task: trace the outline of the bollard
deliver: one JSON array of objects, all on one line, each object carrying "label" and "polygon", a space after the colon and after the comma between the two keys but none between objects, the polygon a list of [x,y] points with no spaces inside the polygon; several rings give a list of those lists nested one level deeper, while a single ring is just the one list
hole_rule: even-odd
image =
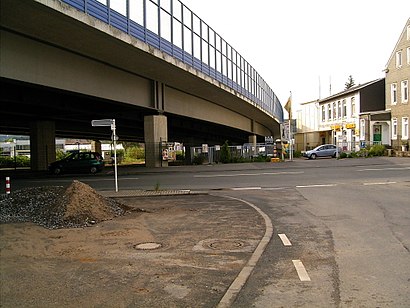
[{"label": "bollard", "polygon": [[6,194],[9,195],[11,191],[10,184],[10,177],[6,177]]}]

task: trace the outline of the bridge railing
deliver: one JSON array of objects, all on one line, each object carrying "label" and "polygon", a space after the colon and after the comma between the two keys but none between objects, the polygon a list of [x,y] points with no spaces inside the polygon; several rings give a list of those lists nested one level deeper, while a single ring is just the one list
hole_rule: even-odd
[{"label": "bridge railing", "polygon": [[213,78],[251,100],[264,111],[273,116],[279,121],[283,123],[283,109],[278,98],[265,81],[249,63],[229,44],[209,26],[179,0],[62,0],[63,2],[120,30],[174,57]]}]

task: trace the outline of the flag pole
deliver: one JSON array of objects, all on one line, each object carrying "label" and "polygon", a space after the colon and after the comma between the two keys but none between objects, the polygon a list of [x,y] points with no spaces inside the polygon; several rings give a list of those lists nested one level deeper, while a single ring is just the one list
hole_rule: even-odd
[{"label": "flag pole", "polygon": [[291,162],[293,159],[293,151],[292,132],[291,126],[292,114],[292,93],[290,90],[290,95],[288,100],[285,106],[285,108],[288,112],[289,116],[289,135],[288,133],[289,139],[289,158]]},{"label": "flag pole", "polygon": [[291,132],[292,134],[291,125],[291,120],[289,117],[289,158],[291,162],[293,159],[293,146],[292,137]]}]

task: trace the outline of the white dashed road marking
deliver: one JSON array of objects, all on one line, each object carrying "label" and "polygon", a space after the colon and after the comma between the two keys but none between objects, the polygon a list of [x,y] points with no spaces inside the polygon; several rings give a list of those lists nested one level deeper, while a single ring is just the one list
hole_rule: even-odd
[{"label": "white dashed road marking", "polygon": [[303,281],[311,281],[311,280],[303,264],[300,260],[292,260],[293,263],[298,274],[300,280]]},{"label": "white dashed road marking", "polygon": [[321,187],[333,187],[338,185],[336,184],[317,184],[315,185],[299,185],[295,187],[298,188],[306,188]]},{"label": "white dashed road marking", "polygon": [[292,246],[292,245],[290,241],[286,235],[284,234],[278,234],[278,235],[280,238],[284,246]]},{"label": "white dashed road marking", "polygon": [[398,182],[378,182],[374,183],[364,183],[362,184],[366,186],[375,185],[384,185],[395,184]]}]

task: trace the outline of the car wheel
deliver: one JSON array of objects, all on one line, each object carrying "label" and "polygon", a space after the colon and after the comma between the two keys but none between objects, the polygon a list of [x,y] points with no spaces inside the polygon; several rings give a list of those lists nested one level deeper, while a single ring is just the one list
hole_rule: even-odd
[{"label": "car wheel", "polygon": [[311,154],[310,158],[312,159],[316,159],[317,155],[315,154]]},{"label": "car wheel", "polygon": [[58,175],[62,173],[62,169],[59,167],[55,167],[53,170],[53,174],[56,175]]},{"label": "car wheel", "polygon": [[90,173],[93,174],[97,173],[97,167],[93,166],[90,168]]}]

